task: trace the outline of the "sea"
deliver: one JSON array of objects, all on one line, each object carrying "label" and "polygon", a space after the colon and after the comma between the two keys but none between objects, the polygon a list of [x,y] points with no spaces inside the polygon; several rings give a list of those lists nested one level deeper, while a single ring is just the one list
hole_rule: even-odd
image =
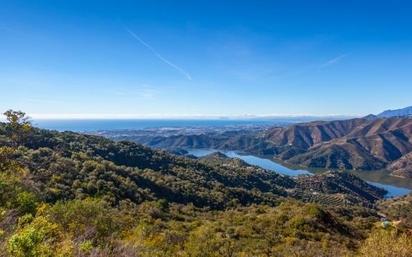
[{"label": "sea", "polygon": [[122,120],[118,119],[112,120],[82,120],[78,119],[76,120],[33,120],[33,125],[41,128],[62,131],[86,132],[108,130],[131,130],[138,129],[161,128],[171,128],[194,127],[228,127],[251,126],[271,126],[276,125],[280,126],[293,123],[295,121],[278,119],[274,120],[267,120],[251,119],[245,120],[223,119],[195,119],[144,119]]}]

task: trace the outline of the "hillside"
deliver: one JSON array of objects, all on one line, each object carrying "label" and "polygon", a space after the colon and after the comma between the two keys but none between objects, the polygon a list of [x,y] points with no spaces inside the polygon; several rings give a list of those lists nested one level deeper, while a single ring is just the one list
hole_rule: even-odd
[{"label": "hillside", "polygon": [[[89,136],[69,132],[61,133],[51,131],[34,129],[24,145],[15,151],[12,156],[22,165],[33,173],[34,190],[41,192],[42,196],[45,200],[71,199],[89,195],[94,196],[109,194],[113,201],[117,202],[125,198],[137,203],[147,200],[165,199],[171,202],[184,203],[192,203],[198,207],[223,208],[228,205],[233,198],[238,199],[241,204],[262,203],[275,204],[281,196],[287,196],[283,186],[291,184],[290,179],[282,177],[278,174],[261,170],[236,170],[224,167],[219,168],[202,164],[194,160],[169,154],[164,151],[154,150],[135,143],[125,142],[115,142],[101,137]],[[0,144],[9,145],[6,138],[0,127]],[[252,192],[252,188],[257,189]]]},{"label": "hillside", "polygon": [[412,152],[403,156],[399,159],[395,161],[389,166],[389,170],[396,176],[408,178],[412,178]]},{"label": "hillside", "polygon": [[357,119],[327,122],[316,122],[304,124],[300,124],[283,129],[274,129],[266,134],[265,138],[274,145],[275,153],[277,157],[292,163],[304,165],[311,167],[370,170],[385,168],[387,165],[412,151],[412,119],[400,118],[391,118],[389,119],[376,119],[372,120],[364,119]]},{"label": "hillside", "polygon": [[[37,129],[33,129],[23,144],[8,157],[14,159],[32,174],[33,190],[40,192],[44,200],[53,202],[60,199],[72,199],[87,196],[110,195],[110,200],[116,204],[124,198],[136,203],[148,200],[165,199],[170,202],[174,202],[183,204],[192,203],[198,207],[208,207],[214,209],[221,209],[231,205],[234,198],[238,204],[245,205],[256,203],[263,203],[275,206],[281,199],[288,196],[296,196],[293,192],[297,190],[295,181],[291,178],[232,159],[221,156],[211,156],[200,161],[171,154],[165,151],[151,149],[135,143],[125,141],[115,142],[102,137],[78,134],[71,132],[57,132]],[[0,126],[0,145],[12,146],[4,126]],[[374,199],[365,198],[361,195],[351,197],[357,200],[353,203],[373,203]],[[378,193],[382,198],[383,193]]]},{"label": "hillside", "polygon": [[382,198],[384,192],[354,176],[343,173],[330,173],[294,179],[248,165],[237,159],[231,159],[221,154],[215,154],[199,159],[184,158],[129,142],[116,142],[100,137],[67,132],[62,133],[32,128],[27,124],[0,124],[0,247],[6,251],[0,252],[1,257],[45,256],[125,256],[174,256],[209,257],[232,256],[341,256],[354,255],[369,250],[363,241],[371,235],[372,228],[379,218],[375,209],[377,201]]},{"label": "hillside", "polygon": [[[412,118],[396,118],[355,119],[332,121],[321,121],[297,124],[286,127],[276,127],[252,133],[244,133],[227,132],[218,134],[180,135],[163,137],[159,136],[151,138],[147,134],[142,142],[149,146],[167,149],[186,148],[207,148],[233,150],[240,150],[254,154],[270,156],[280,159],[289,163],[318,168],[368,170],[389,169],[391,164],[396,165],[398,174],[402,174],[411,169],[410,163],[401,158],[412,151]],[[129,137],[125,134],[122,138],[139,142],[141,138]],[[395,164],[399,159],[403,164]]]}]

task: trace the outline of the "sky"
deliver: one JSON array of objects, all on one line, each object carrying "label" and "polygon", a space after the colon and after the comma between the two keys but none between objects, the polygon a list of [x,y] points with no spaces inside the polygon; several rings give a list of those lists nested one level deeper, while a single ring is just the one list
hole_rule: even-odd
[{"label": "sky", "polygon": [[113,118],[272,115],[364,115],[412,105],[412,1],[364,1],[360,0],[330,1],[304,0],[238,1],[175,1],[161,0],[140,1],[34,0],[2,0],[0,11],[0,111],[11,109],[23,110],[34,118]]}]

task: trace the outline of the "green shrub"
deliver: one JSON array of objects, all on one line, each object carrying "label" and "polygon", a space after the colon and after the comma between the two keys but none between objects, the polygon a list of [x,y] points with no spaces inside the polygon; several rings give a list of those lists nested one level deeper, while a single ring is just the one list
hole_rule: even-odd
[{"label": "green shrub", "polygon": [[37,217],[32,223],[23,228],[12,236],[8,241],[8,250],[11,255],[17,257],[45,257],[52,256],[54,247],[52,242],[58,239],[57,227],[58,226],[48,221],[45,217]]},{"label": "green shrub", "polygon": [[81,252],[85,253],[89,253],[91,252],[93,248],[93,244],[92,243],[90,240],[87,240],[80,243],[79,248]]},{"label": "green shrub", "polygon": [[33,193],[24,191],[20,193],[17,196],[16,203],[17,201],[17,207],[22,213],[26,213],[35,214],[36,209],[38,201],[36,197]]}]

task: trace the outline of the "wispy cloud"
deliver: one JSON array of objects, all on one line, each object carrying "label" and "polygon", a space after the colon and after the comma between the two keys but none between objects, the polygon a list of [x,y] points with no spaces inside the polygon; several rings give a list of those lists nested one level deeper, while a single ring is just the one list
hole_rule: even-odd
[{"label": "wispy cloud", "polygon": [[130,29],[126,28],[126,31],[135,39],[145,47],[149,50],[160,60],[164,63],[168,65],[176,70],[186,77],[188,80],[192,80],[192,78],[190,74],[182,68],[173,63],[165,58],[159,53],[151,46],[143,40],[136,34],[132,31]]},{"label": "wispy cloud", "polygon": [[265,77],[270,78],[283,79],[302,76],[303,75],[321,71],[325,68],[335,65],[339,63],[345,58],[351,54],[341,54],[322,63],[318,62],[314,62],[307,64],[303,66],[299,66],[293,69],[280,69],[266,72],[264,75]]},{"label": "wispy cloud", "polygon": [[330,59],[322,64],[321,63],[320,68],[324,68],[330,66],[331,66],[338,63],[343,59],[348,56],[346,55],[348,54],[342,54],[340,55],[335,57],[331,59]]}]

